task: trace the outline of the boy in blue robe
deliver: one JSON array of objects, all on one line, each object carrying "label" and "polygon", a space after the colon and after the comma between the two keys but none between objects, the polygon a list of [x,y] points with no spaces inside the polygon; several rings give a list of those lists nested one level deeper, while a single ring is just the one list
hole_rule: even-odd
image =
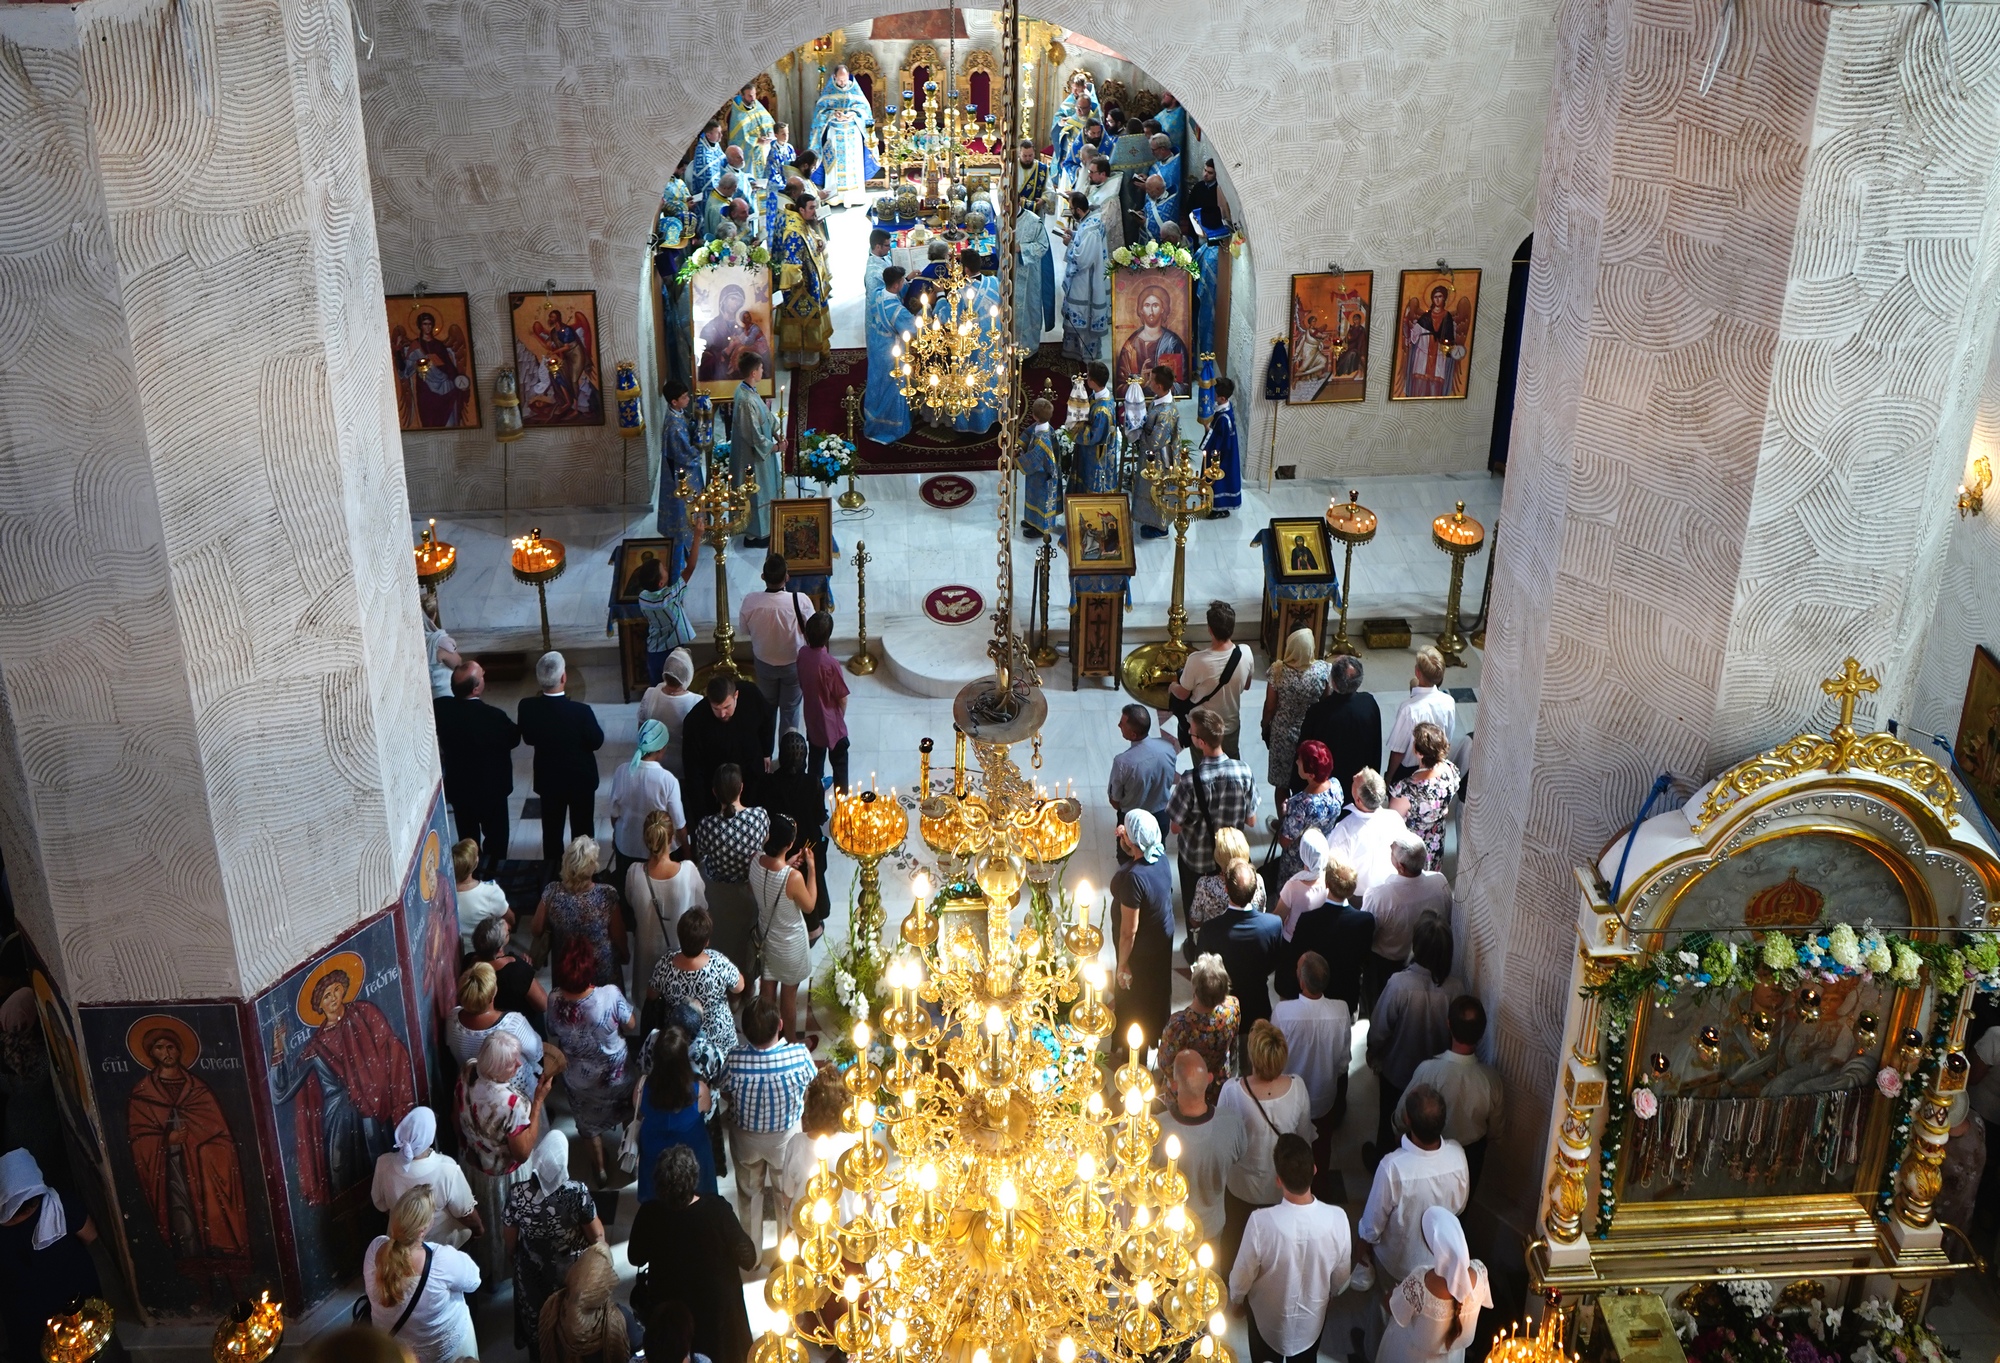
[{"label": "boy in blue robe", "polygon": [[1056,458],[1051,422],[1054,406],[1049,399],[1037,397],[1029,406],[1029,415],[1033,424],[1023,444],[1019,465],[1026,476],[1022,508],[1022,528],[1027,538],[1038,539],[1054,534],[1062,519],[1062,500],[1059,465]]},{"label": "boy in blue robe", "polygon": [[863,433],[866,439],[885,445],[901,440],[911,429],[910,409],[894,371],[898,360],[891,352],[899,344],[906,344],[915,327],[915,319],[903,303],[900,290],[906,273],[903,267],[891,265],[869,284],[866,312],[868,374],[863,405]]},{"label": "boy in blue robe", "polygon": [[1109,493],[1117,490],[1117,428],[1115,402],[1110,391],[1110,369],[1102,361],[1093,361],[1086,367],[1091,394],[1088,416],[1075,444],[1077,481],[1082,491],[1090,493]]},{"label": "boy in blue robe", "polygon": [[1242,505],[1242,486],[1241,465],[1236,418],[1231,401],[1235,387],[1233,380],[1225,376],[1215,380],[1214,391],[1217,406],[1202,444],[1204,463],[1214,462],[1220,465],[1224,476],[1213,485],[1213,519],[1229,518],[1231,510]]}]

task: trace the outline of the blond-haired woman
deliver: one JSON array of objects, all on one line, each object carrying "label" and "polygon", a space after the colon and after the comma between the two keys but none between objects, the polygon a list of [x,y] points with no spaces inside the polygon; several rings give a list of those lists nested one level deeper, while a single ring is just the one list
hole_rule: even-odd
[{"label": "blond-haired woman", "polygon": [[1283,811],[1293,778],[1295,757],[1305,712],[1326,694],[1330,682],[1331,663],[1317,658],[1313,632],[1301,628],[1288,635],[1280,658],[1270,668],[1262,715],[1262,731],[1268,750],[1267,778],[1275,789],[1275,806]]},{"label": "blond-haired woman", "polygon": [[[1238,862],[1250,860],[1250,848],[1244,832],[1236,827],[1224,827],[1215,832],[1213,840],[1216,870],[1199,878],[1188,908],[1188,924],[1184,951],[1189,961],[1193,960],[1196,937],[1202,925],[1224,913],[1231,907],[1224,878],[1230,867]],[[1266,890],[1260,878],[1250,909],[1254,912],[1266,912]]]},{"label": "blond-haired woman", "polygon": [[679,953],[678,921],[689,908],[706,908],[706,888],[700,871],[693,861],[677,861],[673,855],[677,830],[670,812],[658,809],[645,817],[642,835],[648,858],[627,868],[624,894],[636,923],[632,978],[635,995],[644,995],[659,959]]},{"label": "blond-haired woman", "polygon": [[396,1337],[419,1363],[451,1363],[465,1357],[478,1358],[478,1346],[465,1295],[481,1286],[481,1272],[473,1260],[459,1249],[425,1240],[436,1213],[430,1187],[418,1186],[401,1195],[390,1214],[389,1233],[375,1238],[363,1259],[364,1286],[373,1326]]},{"label": "blond-haired woman", "polygon": [[496,1032],[508,1032],[520,1042],[522,1066],[517,1087],[523,1094],[531,1094],[539,1077],[544,1050],[544,1042],[522,1014],[498,1008],[498,973],[489,962],[476,962],[459,976],[458,1007],[448,1016],[447,1041],[461,1068],[476,1059],[486,1039]]},{"label": "blond-haired woman", "polygon": [[590,942],[596,961],[594,984],[605,985],[618,982],[618,965],[627,958],[627,940],[616,888],[593,881],[599,869],[600,846],[591,837],[575,837],[564,849],[559,880],[546,886],[530,926],[531,938],[538,939],[545,930],[551,934],[550,959],[560,959],[567,940],[580,937]]},{"label": "blond-haired woman", "polygon": [[1225,1225],[1221,1250],[1225,1267],[1232,1265],[1252,1211],[1278,1203],[1283,1194],[1276,1181],[1273,1155],[1278,1137],[1290,1131],[1310,1143],[1314,1136],[1309,1095],[1303,1078],[1284,1073],[1290,1052],[1283,1032],[1266,1018],[1252,1024],[1246,1046],[1251,1075],[1231,1079],[1225,1083],[1215,1106],[1236,1111],[1246,1131],[1245,1153],[1230,1169],[1225,1180]]}]

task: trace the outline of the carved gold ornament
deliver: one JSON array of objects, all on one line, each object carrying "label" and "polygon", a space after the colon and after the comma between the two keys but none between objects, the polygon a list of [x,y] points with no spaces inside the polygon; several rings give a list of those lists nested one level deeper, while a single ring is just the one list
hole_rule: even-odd
[{"label": "carved gold ornament", "polygon": [[1948,823],[1956,818],[1957,791],[1944,768],[1887,731],[1857,736],[1851,724],[1860,695],[1880,690],[1880,680],[1862,669],[1856,658],[1848,657],[1840,674],[1822,681],[1821,690],[1838,699],[1841,717],[1829,736],[1803,732],[1775,748],[1738,764],[1718,779],[1692,829],[1700,834],[1720,816],[1761,789],[1805,773],[1855,770],[1869,772],[1909,786],[1939,811]]}]

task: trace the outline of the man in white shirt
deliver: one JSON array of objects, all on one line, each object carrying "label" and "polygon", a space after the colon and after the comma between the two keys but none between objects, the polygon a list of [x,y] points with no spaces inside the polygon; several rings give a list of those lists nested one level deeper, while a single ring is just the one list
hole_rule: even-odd
[{"label": "man in white shirt", "polygon": [[818,607],[806,594],[785,590],[789,569],[782,555],[774,551],[767,554],[761,574],[766,590],[747,593],[739,610],[738,629],[751,643],[758,689],[778,712],[781,729],[803,731],[803,701],[797,673],[797,657],[804,640],[804,625]]},{"label": "man in white shirt", "polygon": [[1216,712],[1223,720],[1223,753],[1240,761],[1241,702],[1251,685],[1254,670],[1248,647],[1232,642],[1237,619],[1233,605],[1216,599],[1208,604],[1206,620],[1211,639],[1209,647],[1189,653],[1176,682],[1169,687],[1171,696],[1192,701],[1192,708],[1207,708]]},{"label": "man in white shirt", "polygon": [[1357,772],[1350,786],[1350,806],[1327,837],[1329,856],[1353,867],[1356,873],[1356,894],[1364,900],[1375,886],[1395,874],[1389,850],[1397,836],[1410,836],[1402,815],[1387,807],[1387,787],[1382,774],[1370,766]]},{"label": "man in white shirt", "polygon": [[[1411,1076],[1411,1085],[1430,1085],[1444,1097],[1447,1113],[1445,1136],[1464,1148],[1470,1189],[1476,1190],[1490,1131],[1500,1122],[1505,1090],[1496,1069],[1479,1061],[1476,1051],[1486,1027],[1486,1013],[1478,997],[1461,994],[1450,1004],[1449,1023],[1451,1042],[1448,1050],[1420,1064]],[[1404,1128],[1403,1112],[1396,1113],[1397,1130]]]},{"label": "man in white shirt", "polygon": [[1299,998],[1281,1001],[1274,1007],[1271,1019],[1284,1035],[1289,1049],[1285,1072],[1299,1076],[1306,1083],[1315,1130],[1314,1153],[1317,1168],[1331,1170],[1331,1136],[1344,1114],[1351,1049],[1351,1018],[1346,1002],[1326,996],[1331,966],[1320,953],[1308,951],[1299,958],[1296,972],[1300,990]]},{"label": "man in white shirt", "polygon": [[1398,780],[1416,769],[1416,763],[1404,760],[1412,755],[1413,732],[1416,725],[1425,722],[1437,723],[1449,741],[1454,735],[1456,700],[1441,688],[1445,670],[1441,654],[1435,647],[1425,647],[1416,654],[1410,694],[1400,707],[1393,723],[1388,743],[1390,751],[1386,767],[1389,782]]},{"label": "man in white shirt", "polygon": [[1412,1084],[1403,1095],[1402,1112],[1407,1128],[1399,1147],[1385,1155],[1377,1166],[1371,1190],[1357,1229],[1361,1243],[1356,1250],[1362,1261],[1376,1264],[1376,1283],[1390,1292],[1414,1269],[1429,1266],[1432,1258],[1421,1231],[1422,1216],[1431,1206],[1442,1206],[1456,1215],[1462,1213],[1469,1198],[1469,1177],[1462,1147],[1442,1135],[1447,1113],[1444,1099],[1433,1087]]},{"label": "man in white shirt", "polygon": [[1187,1210],[1200,1224],[1204,1239],[1212,1244],[1221,1242],[1225,1225],[1225,1182],[1228,1171],[1244,1156],[1248,1145],[1243,1115],[1234,1109],[1219,1110],[1209,1103],[1207,1094],[1212,1074],[1201,1052],[1189,1046],[1174,1053],[1172,1064],[1174,1087],[1158,1120],[1162,1134],[1155,1161],[1163,1158],[1167,1138],[1179,1141],[1178,1167],[1188,1185]]},{"label": "man in white shirt", "polygon": [[1388,858],[1393,873],[1377,881],[1363,896],[1362,908],[1375,917],[1372,969],[1377,988],[1408,961],[1414,926],[1425,912],[1432,912],[1449,922],[1453,899],[1453,889],[1444,874],[1427,869],[1428,851],[1421,838],[1402,829],[1388,843]]},{"label": "man in white shirt", "polygon": [[1342,1209],[1317,1200],[1312,1193],[1313,1157],[1307,1141],[1287,1131],[1275,1143],[1273,1159],[1281,1201],[1251,1212],[1229,1279],[1231,1310],[1248,1321],[1250,1363],[1314,1363],[1330,1297],[1346,1290],[1354,1265],[1347,1216]]}]

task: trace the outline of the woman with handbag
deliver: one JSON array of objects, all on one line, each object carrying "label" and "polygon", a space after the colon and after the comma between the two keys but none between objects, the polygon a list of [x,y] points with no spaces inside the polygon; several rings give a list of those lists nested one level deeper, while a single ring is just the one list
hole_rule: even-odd
[{"label": "woman with handbag", "polygon": [[1303,1078],[1285,1073],[1290,1051],[1284,1033],[1266,1018],[1252,1024],[1246,1048],[1252,1075],[1230,1079],[1224,1084],[1216,1103],[1217,1111],[1233,1109],[1241,1119],[1247,1136],[1245,1155],[1230,1169],[1225,1180],[1225,1226],[1220,1248],[1221,1270],[1225,1275],[1235,1259],[1252,1211],[1280,1201],[1273,1157],[1278,1137],[1289,1131],[1310,1143],[1314,1137],[1310,1098]]},{"label": "woman with handbag", "polygon": [[453,1363],[461,1358],[478,1358],[478,1346],[465,1295],[481,1286],[480,1270],[470,1257],[454,1247],[427,1242],[424,1238],[434,1219],[434,1204],[429,1186],[417,1186],[402,1195],[391,1214],[388,1234],[376,1237],[363,1259],[365,1299],[371,1324],[400,1340],[417,1363]]},{"label": "woman with handbag", "polygon": [[[519,1039],[507,1031],[494,1031],[483,1044],[475,1062],[463,1070],[458,1091],[457,1114],[462,1145],[460,1161],[477,1203],[483,1232],[469,1243],[484,1269],[497,1275],[500,1269],[497,1237],[508,1189],[522,1177],[522,1165],[531,1154],[542,1128],[546,1096],[560,1066],[546,1062],[531,1092],[521,1082],[523,1061]],[[549,1052],[546,1058],[552,1061],[560,1052]]]},{"label": "woman with handbag", "polygon": [[525,1347],[534,1359],[540,1346],[539,1315],[542,1303],[561,1286],[570,1268],[589,1246],[604,1240],[604,1228],[586,1183],[569,1177],[569,1141],[563,1132],[555,1129],[542,1138],[529,1162],[530,1178],[511,1188],[503,1218],[505,1242],[513,1255],[515,1347]]},{"label": "woman with handbag", "polygon": [[650,1072],[635,1103],[634,1117],[637,1127],[639,1195],[642,1202],[654,1197],[653,1174],[658,1155],[673,1145],[684,1144],[696,1152],[699,1168],[699,1189],[706,1194],[717,1193],[717,1175],[712,1146],[705,1120],[714,1103],[709,1086],[696,1076],[690,1059],[688,1035],[678,1026],[668,1026],[657,1033],[649,1048]]},{"label": "woman with handbag", "polygon": [[[753,944],[761,978],[758,991],[763,999],[777,1004],[785,1041],[797,1041],[797,998],[800,986],[810,979],[810,944],[806,918],[817,901],[812,848],[796,848],[799,827],[785,814],[770,814],[770,830],[760,854],[748,868],[748,882],[758,908]],[[806,1039],[809,1049],[817,1046],[817,1036]]]},{"label": "woman with handbag", "polygon": [[628,1070],[626,1037],[636,1025],[636,1014],[618,986],[593,983],[594,952],[588,938],[574,937],[563,945],[552,974],[557,987],[546,1016],[551,1037],[568,1060],[563,1077],[580,1140],[584,1142],[591,1173],[598,1186],[605,1186],[606,1165],[602,1142],[605,1137],[617,1139],[627,1117],[632,1080]]},{"label": "woman with handbag", "polygon": [[673,855],[677,830],[671,814],[661,809],[647,814],[642,833],[647,859],[633,864],[626,872],[625,895],[636,924],[632,979],[634,995],[643,1002],[659,960],[679,952],[678,922],[687,909],[706,906],[705,883],[695,862],[676,860]]}]

